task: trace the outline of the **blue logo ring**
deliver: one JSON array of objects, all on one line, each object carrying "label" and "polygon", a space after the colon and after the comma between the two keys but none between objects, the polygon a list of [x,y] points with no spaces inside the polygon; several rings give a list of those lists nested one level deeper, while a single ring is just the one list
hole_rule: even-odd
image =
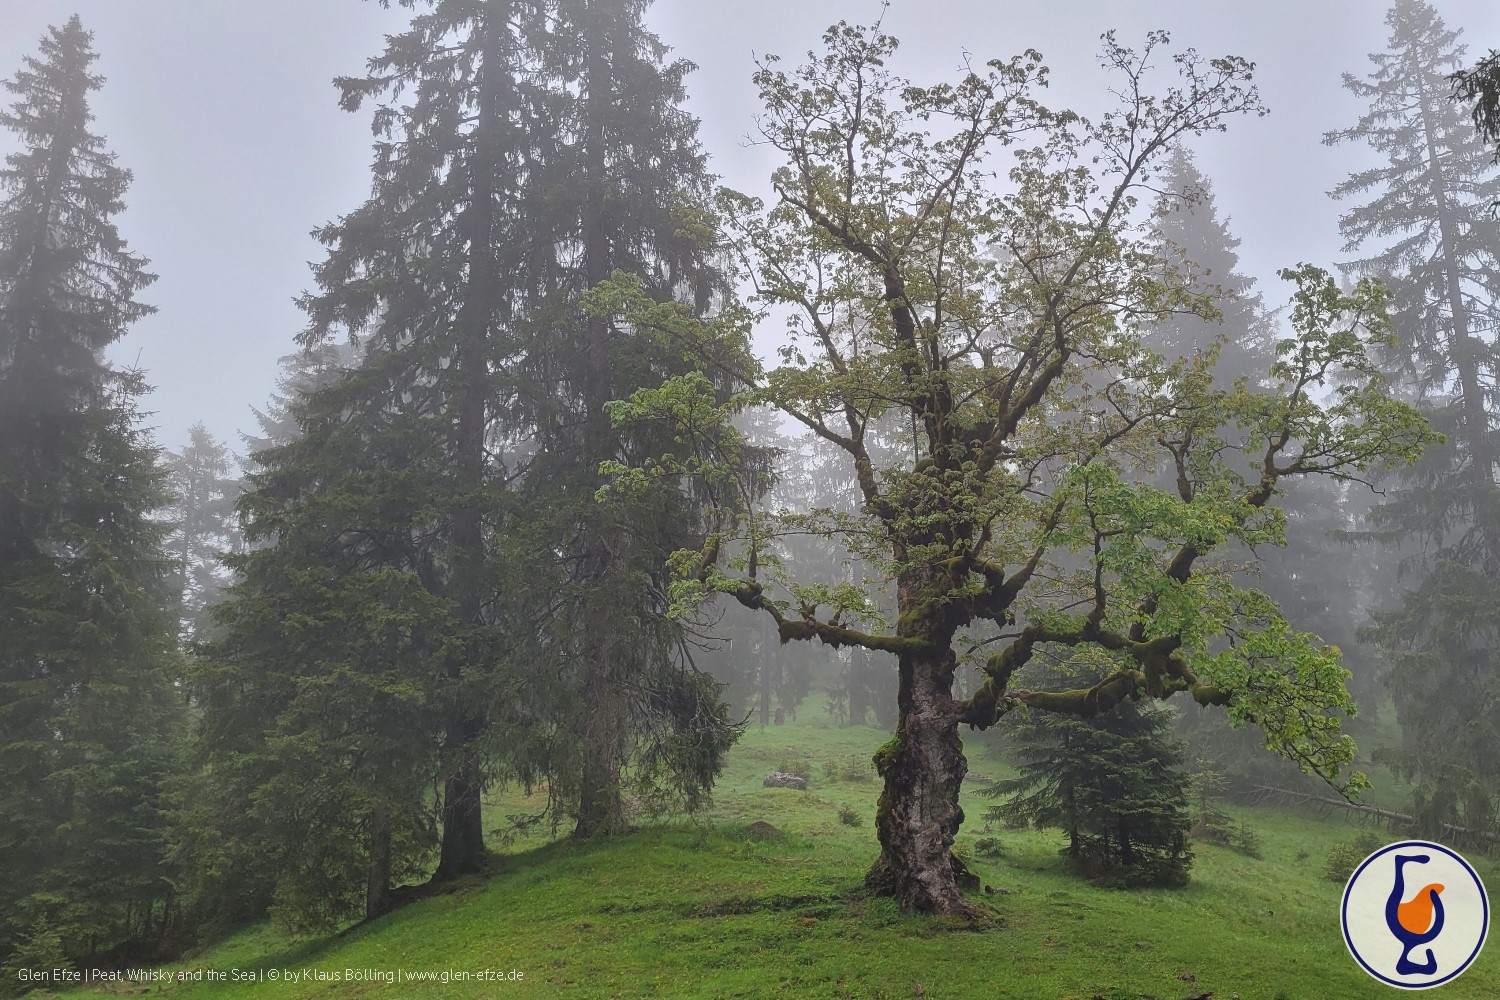
[{"label": "blue logo ring", "polygon": [[[1446,983],[1467,970],[1481,951],[1487,937],[1489,914],[1487,892],[1478,874],[1464,858],[1449,848],[1428,841],[1410,840],[1388,845],[1367,857],[1348,880],[1341,902],[1340,925],[1346,945],[1350,953],[1364,970],[1373,977],[1389,985],[1403,989],[1426,989]],[[1463,867],[1478,888],[1483,915],[1483,920],[1477,942],[1472,952],[1453,971],[1442,977],[1426,983],[1416,984],[1394,980],[1373,969],[1358,952],[1349,933],[1348,908],[1350,894],[1361,875],[1371,863],[1394,850],[1413,847],[1437,851],[1451,858]]]}]

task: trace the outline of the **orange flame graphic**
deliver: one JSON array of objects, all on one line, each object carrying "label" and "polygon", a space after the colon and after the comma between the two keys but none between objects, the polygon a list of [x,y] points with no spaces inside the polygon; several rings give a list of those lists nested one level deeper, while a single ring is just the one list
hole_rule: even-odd
[{"label": "orange flame graphic", "polygon": [[1443,884],[1433,883],[1420,890],[1412,900],[1400,903],[1397,908],[1398,921],[1402,927],[1413,934],[1423,934],[1431,927],[1434,917],[1434,900],[1445,888]]}]

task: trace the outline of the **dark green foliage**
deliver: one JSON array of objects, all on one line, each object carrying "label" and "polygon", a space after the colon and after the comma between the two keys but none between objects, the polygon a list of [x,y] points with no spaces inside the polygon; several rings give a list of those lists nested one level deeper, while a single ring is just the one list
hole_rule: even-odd
[{"label": "dark green foliage", "polygon": [[435,838],[430,788],[443,770],[440,747],[445,705],[463,696],[444,682],[443,650],[459,627],[452,602],[430,585],[438,558],[414,529],[433,516],[434,497],[424,485],[437,470],[427,464],[419,421],[355,422],[344,419],[363,400],[381,397],[370,384],[381,377],[379,368],[351,368],[291,407],[304,433],[255,454],[240,506],[248,550],[228,558],[238,580],[212,614],[218,631],[194,669],[194,685],[203,707],[200,744],[214,776],[208,799],[228,807],[233,825],[212,824],[193,847],[202,866],[221,856],[223,878],[270,877],[250,894],[263,900],[272,889],[278,915],[292,927],[324,927],[387,907],[390,886],[424,874]]},{"label": "dark green foliage", "polygon": [[[209,823],[194,849],[224,875],[246,870],[288,924],[322,926],[389,907],[395,885],[423,875],[438,831],[436,880],[482,869],[481,790],[502,780],[547,781],[555,809],[602,833],[622,829],[626,788],[646,811],[701,806],[733,735],[717,684],[691,664],[682,627],[665,615],[666,556],[700,540],[692,500],[671,481],[601,506],[599,464],[655,445],[612,429],[605,405],[672,367],[672,354],[584,312],[583,293],[617,268],[631,272],[662,297],[684,296],[705,309],[715,286],[705,258],[713,246],[687,207],[705,181],[690,121],[676,109],[686,64],[661,65],[662,46],[639,26],[640,4],[513,2],[471,6],[442,3],[428,7],[370,63],[368,76],[338,80],[348,111],[375,101],[374,195],[318,234],[329,250],[305,299],[307,371],[288,376],[289,413],[271,414],[240,504],[248,550],[228,560],[239,575],[195,679],[204,703],[203,752],[247,822],[234,831]],[[328,352],[343,335],[359,343],[357,365],[343,365]]]},{"label": "dark green foliage", "polygon": [[153,280],[142,259],[130,253],[113,224],[130,178],[90,129],[89,94],[103,81],[92,73],[91,37],[76,18],[44,35],[40,49],[6,85],[17,101],[0,118],[20,142],[0,176],[0,416],[0,776],[0,967],[51,956],[75,963],[149,956],[172,934],[176,906],[164,859],[168,828],[165,777],[177,768],[181,699],[174,686],[177,602],[174,575],[162,547],[167,528],[156,516],[167,501],[157,450],[141,427],[137,400],[147,391],[140,373],[113,369],[100,353],[150,308],[133,297]]},{"label": "dark green foliage", "polygon": [[1406,581],[1397,606],[1377,614],[1368,634],[1390,665],[1387,680],[1403,730],[1404,746],[1390,761],[1399,773],[1418,781],[1424,809],[1432,820],[1470,826],[1490,824],[1500,782],[1500,761],[1493,752],[1500,730],[1490,706],[1500,689],[1500,490],[1495,481],[1500,400],[1494,389],[1500,368],[1494,333],[1500,320],[1500,251],[1490,206],[1500,195],[1500,172],[1463,109],[1449,99],[1451,73],[1464,62],[1464,47],[1428,3],[1398,0],[1386,18],[1392,32],[1387,50],[1373,55],[1370,77],[1345,76],[1346,87],[1369,102],[1369,110],[1353,127],[1328,135],[1328,142],[1359,140],[1383,154],[1379,165],[1351,176],[1334,191],[1336,198],[1363,198],[1340,219],[1347,250],[1366,249],[1370,255],[1344,265],[1352,273],[1381,275],[1392,290],[1394,332],[1399,341],[1388,362],[1446,442],[1388,485],[1389,499],[1371,513],[1379,534],[1406,544]]},{"label": "dark green foliage", "polygon": [[541,102],[558,118],[558,131],[548,135],[546,160],[527,181],[539,207],[532,224],[551,236],[556,256],[546,260],[523,371],[547,378],[546,392],[533,391],[539,449],[519,489],[537,509],[551,515],[541,532],[557,550],[540,568],[548,575],[546,624],[535,665],[565,697],[558,722],[566,733],[552,779],[581,836],[609,835],[627,828],[623,794],[629,789],[649,805],[696,807],[705,797],[735,732],[717,686],[688,656],[688,631],[667,614],[667,562],[673,551],[701,544],[703,529],[695,500],[670,478],[600,503],[601,466],[679,445],[661,428],[615,426],[609,405],[686,368],[678,352],[586,308],[584,294],[619,271],[633,276],[654,299],[683,301],[699,314],[709,311],[727,289],[717,266],[715,233],[704,223],[710,187],[694,118],[681,111],[690,62],[666,59],[667,47],[641,23],[647,0],[563,0],[548,10],[553,20],[535,39]]},{"label": "dark green foliage", "polygon": [[1111,712],[1085,720],[1036,712],[1001,725],[1020,772],[1017,777],[997,782],[982,793],[1005,800],[989,810],[988,818],[1008,825],[1063,829],[1069,841],[1063,852],[1078,871],[1096,882],[1129,886],[1180,886],[1186,884],[1193,857],[1185,839],[1189,828],[1189,778],[1184,769],[1184,745],[1171,736],[1171,710],[1128,700]]},{"label": "dark green foliage", "polygon": [[[276,688],[267,688],[267,677],[246,676],[218,689],[220,683],[233,677],[232,669],[202,661],[188,671],[203,710],[191,769],[184,779],[173,855],[181,874],[180,891],[187,904],[186,923],[196,929],[197,940],[210,940],[268,912],[279,882],[274,848],[259,824],[248,820],[255,792],[265,780],[271,762],[262,752],[265,731],[283,705]],[[316,389],[333,384],[355,360],[355,352],[345,345],[330,345],[283,357],[278,389],[264,410],[255,410],[261,434],[244,436],[252,456],[299,440],[303,434],[297,413]],[[240,556],[275,543],[274,532],[245,545],[236,522],[234,526]]]},{"label": "dark green foliage", "polygon": [[1348,880],[1363,860],[1386,843],[1387,839],[1374,832],[1366,831],[1353,838],[1334,845],[1327,853],[1322,874],[1326,880],[1342,884]]},{"label": "dark green foliage", "polygon": [[205,702],[205,746],[215,767],[235,772],[241,797],[257,804],[251,836],[262,870],[274,871],[280,913],[292,923],[328,923],[360,911],[374,916],[389,906],[391,886],[426,867],[433,832],[431,788],[442,788],[440,878],[476,871],[484,854],[479,795],[498,767],[488,730],[527,712],[528,692],[506,681],[513,635],[524,635],[507,600],[529,560],[492,558],[496,537],[513,519],[510,489],[522,428],[512,366],[521,342],[515,319],[535,297],[539,277],[523,232],[529,204],[518,193],[522,159],[540,151],[517,122],[538,110],[522,68],[538,25],[536,5],[516,3],[463,11],[448,3],[423,13],[370,64],[370,77],[338,80],[346,109],[404,96],[375,110],[374,196],[317,234],[330,251],[315,273],[319,289],[302,300],[310,321],[300,340],[312,352],[325,352],[341,334],[364,341],[358,364],[325,377],[307,373],[315,391],[290,407],[297,428],[266,428],[280,443],[256,453],[241,506],[250,552],[232,561],[242,578],[216,618],[222,630],[198,679]]},{"label": "dark green foliage", "polygon": [[1452,75],[1455,99],[1472,104],[1472,119],[1475,127],[1487,142],[1500,146],[1500,51],[1491,49],[1489,53],[1470,68],[1457,71]]}]

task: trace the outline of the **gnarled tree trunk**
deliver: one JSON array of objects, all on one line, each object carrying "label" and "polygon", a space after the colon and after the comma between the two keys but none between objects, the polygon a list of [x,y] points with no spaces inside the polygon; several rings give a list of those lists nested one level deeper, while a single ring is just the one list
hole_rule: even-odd
[{"label": "gnarled tree trunk", "polygon": [[899,724],[895,736],[876,755],[876,766],[885,783],[878,805],[876,827],[883,851],[867,877],[867,885],[878,894],[894,896],[904,912],[973,917],[973,910],[963,897],[962,888],[977,888],[976,880],[950,851],[964,815],[959,803],[959,789],[967,769],[951,689],[956,663],[951,651],[933,655],[905,653],[900,656]]}]

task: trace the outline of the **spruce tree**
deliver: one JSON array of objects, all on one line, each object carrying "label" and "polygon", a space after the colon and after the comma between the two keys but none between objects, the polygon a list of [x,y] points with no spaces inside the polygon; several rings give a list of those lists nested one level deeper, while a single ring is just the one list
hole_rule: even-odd
[{"label": "spruce tree", "polygon": [[984,791],[987,796],[1006,799],[989,810],[988,818],[1011,825],[1062,829],[1069,840],[1063,852],[1075,869],[1096,881],[1135,886],[1179,886],[1186,883],[1193,856],[1188,846],[1190,778],[1185,769],[1185,744],[1171,735],[1173,711],[1153,704],[1126,700],[1113,713],[1083,719],[1037,713],[1007,721],[1003,732],[1018,769],[1017,777],[999,781]]},{"label": "spruce tree", "polygon": [[226,560],[238,575],[227,600],[213,609],[216,634],[193,670],[204,713],[202,740],[215,774],[215,797],[238,799],[234,831],[211,838],[199,833],[195,850],[212,858],[212,846],[247,863],[251,872],[268,873],[275,913],[289,927],[329,928],[352,916],[376,917],[391,907],[395,885],[425,876],[434,839],[429,806],[444,719],[431,679],[441,668],[439,638],[452,611],[423,585],[425,551],[410,539],[410,526],[424,505],[418,480],[392,481],[385,473],[407,462],[420,467],[421,440],[392,434],[370,438],[360,426],[344,427],[341,381],[293,407],[307,433],[288,444],[257,453],[240,508],[249,549]]},{"label": "spruce tree", "polygon": [[[335,906],[315,906],[312,913],[300,913],[288,901],[306,897],[280,864],[280,855],[291,847],[278,841],[278,830],[260,821],[254,806],[261,789],[270,782],[278,762],[266,745],[295,682],[295,652],[283,653],[278,635],[282,624],[258,636],[263,641],[254,656],[239,656],[234,627],[214,629],[213,616],[229,614],[248,593],[264,597],[290,589],[271,567],[250,561],[251,553],[276,545],[279,533],[270,526],[249,542],[239,534],[240,514],[237,509],[233,525],[238,543],[225,560],[232,565],[242,560],[227,589],[228,606],[205,612],[205,638],[218,638],[202,649],[207,655],[191,660],[186,671],[201,713],[179,812],[174,848],[189,925],[198,929],[199,939],[211,939],[265,914],[280,894],[281,913],[288,923],[310,925],[352,912],[359,904],[344,887],[335,894]],[[252,410],[260,432],[243,435],[249,454],[241,461],[246,473],[267,472],[276,464],[277,449],[300,441],[307,400],[317,390],[334,384],[358,359],[346,344],[332,344],[283,356],[277,386],[266,406]],[[299,614],[295,594],[287,594],[287,614]],[[345,867],[365,854],[360,849],[341,861]],[[355,813],[350,822],[360,823],[364,817]]]},{"label": "spruce tree", "polygon": [[[1375,526],[1421,550],[1407,564],[1412,582],[1395,608],[1377,615],[1370,633],[1390,663],[1388,678],[1406,744],[1394,764],[1420,782],[1419,809],[1432,822],[1487,823],[1500,788],[1500,771],[1492,751],[1500,732],[1486,707],[1500,691],[1500,490],[1497,486],[1497,357],[1494,331],[1500,319],[1500,243],[1490,206],[1500,195],[1500,173],[1463,108],[1450,101],[1450,74],[1463,64],[1464,47],[1427,2],[1398,0],[1385,18],[1392,31],[1387,50],[1373,55],[1369,77],[1344,76],[1347,89],[1370,102],[1357,124],[1326,136],[1326,142],[1366,142],[1383,157],[1378,165],[1350,176],[1332,192],[1340,200],[1361,200],[1340,217],[1346,250],[1369,254],[1345,264],[1346,272],[1380,277],[1392,288],[1394,332],[1400,343],[1389,356],[1407,390],[1448,440],[1392,485],[1389,501],[1374,510]],[[1468,808],[1446,792],[1464,787]],[[1450,808],[1430,810],[1441,798]]]},{"label": "spruce tree", "polygon": [[171,683],[176,635],[174,577],[162,546],[166,529],[155,513],[167,502],[157,451],[141,425],[137,401],[146,390],[140,373],[112,368],[101,353],[151,308],[134,297],[154,279],[114,226],[130,177],[91,129],[90,94],[104,82],[92,72],[91,36],[76,17],[44,34],[40,48],[5,85],[17,100],[0,117],[19,144],[0,175],[0,465],[0,775],[0,967],[8,967],[18,941],[52,940],[74,963],[148,954],[171,929],[175,907],[163,860],[167,827],[163,783],[176,764],[177,701]]},{"label": "spruce tree", "polygon": [[[347,111],[379,100],[372,119],[376,140],[372,195],[361,207],[317,232],[329,255],[315,270],[318,289],[302,300],[310,321],[301,341],[310,348],[347,333],[365,342],[361,366],[311,398],[304,438],[269,461],[316,492],[371,498],[352,522],[333,504],[326,511],[343,547],[327,561],[356,560],[365,572],[389,572],[418,587],[443,622],[410,634],[407,655],[422,662],[424,698],[442,714],[442,840],[436,878],[448,879],[480,869],[485,855],[480,796],[488,777],[481,740],[492,721],[485,715],[497,686],[491,676],[508,644],[494,609],[509,596],[501,560],[493,557],[495,534],[506,526],[515,440],[526,435],[512,370],[521,347],[520,320],[527,316],[547,252],[521,184],[528,171],[550,155],[546,110],[536,99],[528,67],[545,20],[542,5],[524,0],[497,0],[484,4],[432,3],[369,64],[367,76],[336,80]],[[342,624],[326,622],[309,638],[334,653],[343,639]],[[332,481],[318,478],[323,461],[344,463],[346,475]]]},{"label": "spruce tree", "polygon": [[[1452,76],[1455,98],[1472,106],[1471,118],[1476,128],[1487,143],[1500,147],[1500,50],[1492,49],[1473,66],[1456,72]],[[1496,149],[1496,159],[1500,162],[1500,148]]]},{"label": "spruce tree", "polygon": [[686,655],[684,625],[667,616],[665,565],[672,552],[702,542],[693,503],[672,481],[600,504],[601,466],[652,452],[669,439],[613,426],[608,406],[684,364],[653,338],[636,333],[587,308],[585,294],[618,271],[629,274],[659,300],[680,300],[700,312],[711,309],[725,287],[711,259],[715,245],[701,218],[710,187],[694,119],[681,109],[690,62],[666,60],[667,47],[642,24],[646,0],[560,0],[538,53],[540,97],[557,115],[551,154],[528,181],[547,210],[536,219],[556,250],[525,363],[529,371],[555,371],[565,392],[538,405],[540,449],[522,488],[539,509],[555,512],[544,533],[559,539],[561,562],[554,575],[556,610],[547,616],[545,660],[574,700],[561,708],[570,752],[556,774],[579,837],[604,836],[625,830],[626,774],[644,802],[696,804],[707,791],[733,734],[717,684]]},{"label": "spruce tree", "polygon": [[281,370],[274,390],[264,408],[252,407],[252,412],[259,429],[258,433],[241,433],[242,443],[247,457],[275,446],[290,444],[302,436],[302,429],[293,408],[316,391],[337,381],[344,370],[358,364],[358,352],[354,345],[337,341],[321,344],[306,350],[296,350],[278,359]]},{"label": "spruce tree", "polygon": [[1274,329],[1254,280],[1240,270],[1238,250],[1241,241],[1231,233],[1228,220],[1221,218],[1210,180],[1201,172],[1190,152],[1181,146],[1174,149],[1163,165],[1153,227],[1158,254],[1182,274],[1186,288],[1195,294],[1212,296],[1217,316],[1201,316],[1185,310],[1150,325],[1144,338],[1147,344],[1172,358],[1181,358],[1218,343],[1218,357],[1212,372],[1216,381],[1228,386],[1241,377],[1256,385],[1263,383],[1275,358]]},{"label": "spruce tree", "polygon": [[189,429],[189,442],[180,451],[167,457],[168,485],[174,500],[170,512],[174,529],[167,546],[179,565],[186,639],[201,638],[206,624],[204,610],[219,599],[226,579],[218,557],[238,545],[233,506],[241,484],[230,474],[232,463],[227,447],[216,441],[200,421]]}]

